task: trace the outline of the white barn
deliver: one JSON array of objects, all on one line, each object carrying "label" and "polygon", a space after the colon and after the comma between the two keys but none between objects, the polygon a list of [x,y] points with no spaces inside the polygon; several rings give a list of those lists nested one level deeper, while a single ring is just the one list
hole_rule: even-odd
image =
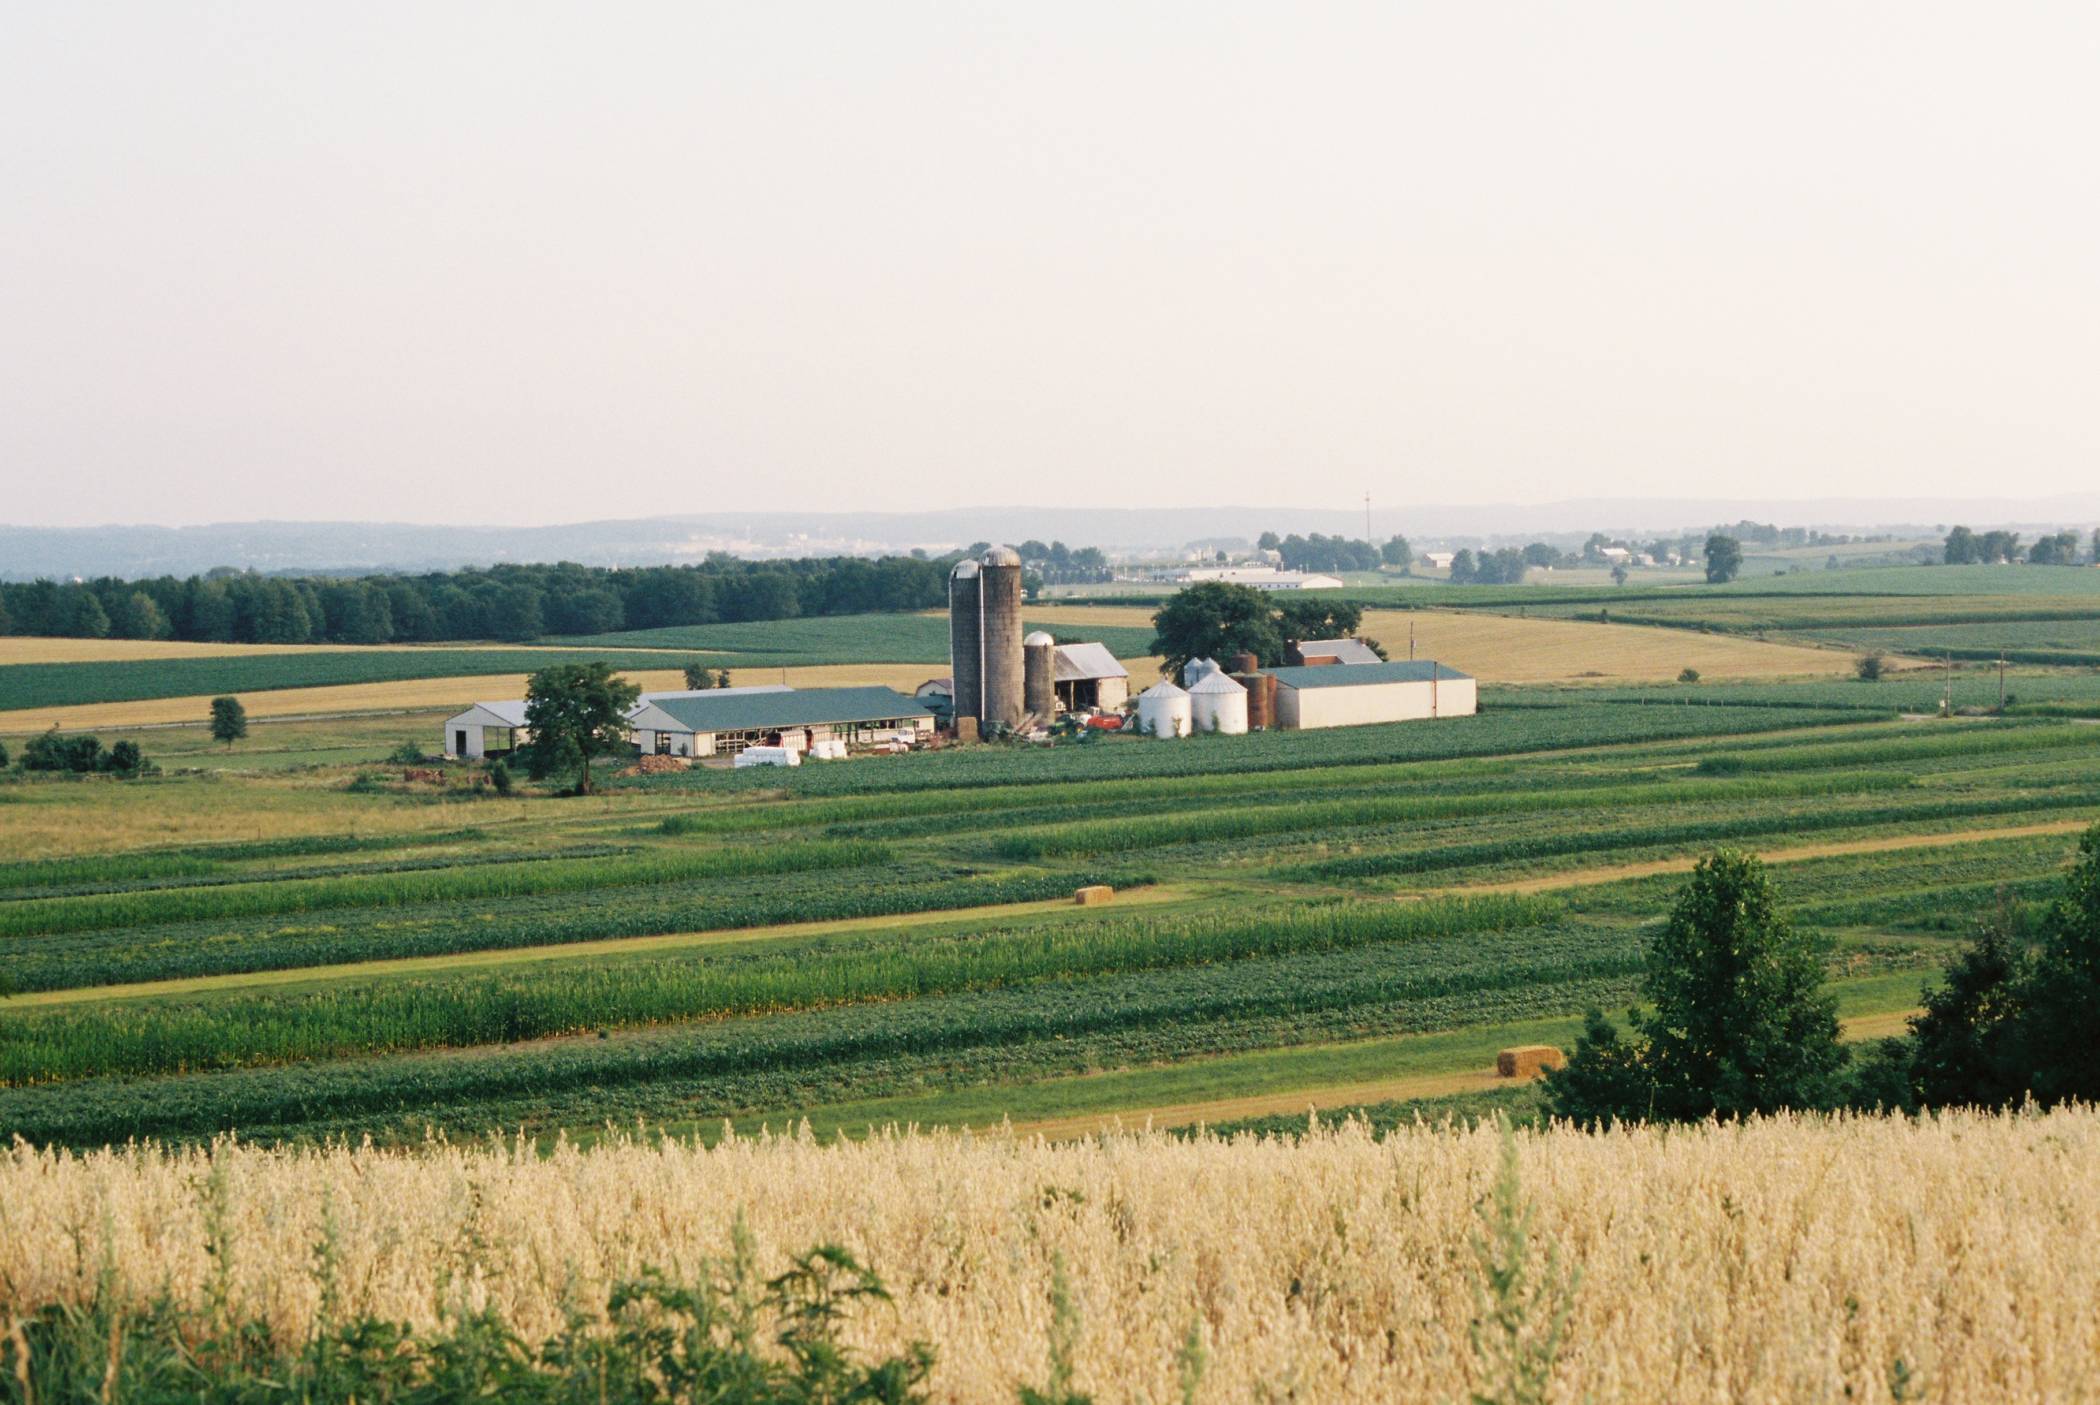
[{"label": "white barn", "polygon": [[478,702],[465,711],[445,720],[441,742],[441,753],[448,757],[472,759],[508,754],[530,739],[525,723],[526,702],[521,700]]},{"label": "white barn", "polygon": [[812,689],[721,689],[669,696],[640,705],[629,717],[636,746],[644,753],[697,757],[739,753],[748,746],[785,746],[800,752],[825,739],[864,744],[901,738],[914,741],[933,732],[934,714],[920,703],[885,687],[839,687]]},{"label": "white barn", "polygon": [[1477,684],[1473,678],[1436,662],[1427,660],[1360,664],[1289,667],[1266,670],[1277,679],[1276,724],[1284,729],[1304,729],[1466,716],[1477,713]]}]

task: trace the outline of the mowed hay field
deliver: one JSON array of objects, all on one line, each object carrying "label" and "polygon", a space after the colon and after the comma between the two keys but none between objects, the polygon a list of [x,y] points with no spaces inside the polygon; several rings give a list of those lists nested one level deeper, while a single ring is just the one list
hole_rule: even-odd
[{"label": "mowed hay field", "polygon": [[[1381,642],[1391,657],[1406,658],[1410,626],[1414,629],[1417,657],[1434,658],[1487,683],[1667,682],[1689,667],[1710,679],[1843,675],[1853,671],[1853,656],[1848,652],[1667,629],[1469,612],[1366,610],[1360,632]],[[1151,610],[1138,606],[1050,606],[1032,607],[1030,617],[1069,626],[1080,639],[1087,625],[1149,625]]]},{"label": "mowed hay field", "polygon": [[[881,1277],[893,1298],[849,1303],[843,1338],[870,1356],[930,1345],[932,1400],[1006,1401],[1049,1378],[1056,1318],[1070,1341],[1071,1388],[1100,1400],[1307,1401],[1506,1399],[1473,1335],[1484,1277],[1476,1244],[1505,1150],[1496,1130],[1409,1126],[1376,1141],[1355,1124],[1298,1138],[1115,1136],[1064,1145],[1008,1136],[894,1135],[829,1145],[798,1138],[555,1149],[431,1145],[417,1152],[124,1149],[80,1158],[18,1147],[0,1159],[0,1313],[18,1322],[54,1304],[86,1306],[102,1279],[103,1305],[140,1311],[164,1293],[187,1313],[247,1325],[286,1350],[311,1339],[325,1306],[335,1325],[376,1318],[427,1330],[485,1308],[533,1347],[558,1336],[575,1311],[600,1323],[611,1288],[655,1268],[692,1282],[729,1261],[741,1224],[762,1282],[816,1243],[838,1243]],[[1794,1120],[1587,1135],[1563,1127],[1514,1137],[1516,1197],[1531,1212],[1526,1272],[1548,1280],[1550,1257],[1574,1284],[1531,1309],[1532,1339],[1564,1304],[1565,1338],[1541,1400],[1602,1402],[2067,1401],[2092,1398],[2100,1329],[2100,1112],[2082,1109],[2003,1117]]]}]

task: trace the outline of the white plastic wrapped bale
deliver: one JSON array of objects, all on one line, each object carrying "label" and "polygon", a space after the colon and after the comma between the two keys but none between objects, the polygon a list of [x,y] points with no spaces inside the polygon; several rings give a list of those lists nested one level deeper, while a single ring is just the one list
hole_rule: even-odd
[{"label": "white plastic wrapped bale", "polygon": [[1164,680],[1138,695],[1138,730],[1143,735],[1165,739],[1187,737],[1191,731],[1192,712],[1189,694],[1170,682]]},{"label": "white plastic wrapped bale", "polygon": [[1187,690],[1193,731],[1233,735],[1245,734],[1249,729],[1247,692],[1243,685],[1220,671],[1206,675]]},{"label": "white plastic wrapped bale", "polygon": [[733,763],[736,768],[756,766],[783,766],[792,767],[801,765],[801,755],[798,751],[782,746],[750,746],[737,753]]},{"label": "white plastic wrapped bale", "polygon": [[842,738],[832,737],[824,737],[812,742],[807,753],[811,760],[839,760],[846,759],[848,753],[846,743]]}]

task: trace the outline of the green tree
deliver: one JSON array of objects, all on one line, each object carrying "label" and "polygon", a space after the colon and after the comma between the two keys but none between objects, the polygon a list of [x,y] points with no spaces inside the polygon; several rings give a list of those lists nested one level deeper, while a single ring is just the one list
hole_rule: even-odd
[{"label": "green tree", "polygon": [[1263,593],[1239,584],[1211,581],[1195,583],[1168,599],[1154,615],[1155,636],[1149,650],[1162,658],[1163,676],[1175,677],[1189,659],[1203,657],[1223,660],[1238,652],[1254,653],[1264,666],[1274,666],[1282,662],[1284,642],[1273,607]]},{"label": "green tree", "polygon": [[107,638],[111,631],[111,622],[99,598],[83,585],[71,588],[64,633],[68,636],[86,638]]},{"label": "green tree", "polygon": [[1878,682],[1883,676],[1885,665],[1885,658],[1880,653],[1870,653],[1859,656],[1855,664],[1855,671],[1860,681]]},{"label": "green tree", "polygon": [[213,739],[226,744],[229,749],[234,742],[247,736],[248,721],[244,706],[237,697],[222,696],[212,699],[210,706],[210,728]]},{"label": "green tree", "polygon": [[683,667],[684,681],[687,689],[695,691],[716,687],[713,674],[707,666],[698,662],[689,662]]},{"label": "green tree", "polygon": [[1384,565],[1398,569],[1404,569],[1410,565],[1413,558],[1412,546],[1405,537],[1395,534],[1386,541],[1379,550]]},{"label": "green tree", "polygon": [[4,769],[9,765],[10,757],[4,744],[0,744],[0,769]]},{"label": "green tree", "polygon": [[717,671],[715,676],[714,687],[721,689],[726,689],[732,686],[731,675],[728,669],[724,668]]},{"label": "green tree", "polygon": [[1628,1042],[1598,1016],[1565,1069],[1549,1074],[1549,1096],[1557,1114],[1586,1121],[1651,1117],[1670,1120],[1744,1116],[1790,1108],[1820,1108],[1833,1103],[1844,1058],[1833,1001],[1821,988],[1822,966],[1811,945],[1782,917],[1763,864],[1752,856],[1724,848],[1700,862],[1647,953],[1644,992],[1649,1008],[1628,1015],[1639,1037]]},{"label": "green tree", "polygon": [[1978,558],[1978,547],[1975,534],[1969,527],[1958,525],[1950,530],[1944,542],[1943,551],[1944,563],[1952,565],[1974,563]]},{"label": "green tree", "polygon": [[2045,916],[2031,974],[2025,982],[2023,1043],[2036,1097],[2044,1103],[2100,1099],[2100,988],[2100,825],[2093,826],[2082,837],[2077,858],[2062,891]]},{"label": "green tree", "polygon": [[1353,637],[1362,624],[1362,607],[1340,599],[1327,592],[1313,592],[1273,598],[1272,613],[1277,631],[1285,642]]},{"label": "green tree", "polygon": [[608,753],[627,742],[630,729],[625,714],[638,697],[638,687],[616,676],[608,663],[594,663],[554,666],[531,675],[527,688],[526,725],[531,734],[535,779],[549,773],[541,767],[573,756],[579,771],[577,794],[590,794],[592,787],[590,767],[592,756]]},{"label": "green tree", "polygon": [[2016,910],[2004,903],[1980,923],[1974,940],[1949,962],[1937,987],[1928,986],[1921,997],[1922,1011],[1910,1020],[1910,1077],[1919,1100],[1929,1106],[2004,1107],[2020,1100],[2030,1083],[2019,1042],[2026,960],[2014,930]]},{"label": "green tree", "polygon": [[1741,570],[1743,558],[1740,542],[1732,536],[1716,533],[1708,536],[1705,547],[1706,578],[1709,583],[1720,584],[1734,580]]}]

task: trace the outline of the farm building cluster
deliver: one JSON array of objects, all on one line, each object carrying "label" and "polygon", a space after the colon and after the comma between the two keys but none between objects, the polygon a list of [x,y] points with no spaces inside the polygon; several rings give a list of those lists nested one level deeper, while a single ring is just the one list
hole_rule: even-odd
[{"label": "farm building cluster", "polygon": [[[1433,660],[1388,661],[1363,638],[1293,641],[1284,666],[1264,668],[1251,653],[1226,660],[1192,659],[1181,669],[1181,682],[1163,680],[1131,697],[1129,671],[1103,643],[1057,640],[1044,631],[1023,632],[1021,558],[1007,547],[956,564],[949,581],[950,674],[923,682],[911,698],[881,686],[798,688],[780,684],[642,693],[625,718],[638,754],[696,761],[725,757],[735,764],[798,764],[804,756],[832,760],[854,751],[911,749],[942,735],[967,742],[997,735],[1048,736],[1053,728],[1124,730],[1162,739],[1276,729],[1294,730],[1467,716],[1478,711],[1476,680]],[[503,756],[530,741],[523,699],[478,703],[444,723],[443,752],[458,759]]]}]

